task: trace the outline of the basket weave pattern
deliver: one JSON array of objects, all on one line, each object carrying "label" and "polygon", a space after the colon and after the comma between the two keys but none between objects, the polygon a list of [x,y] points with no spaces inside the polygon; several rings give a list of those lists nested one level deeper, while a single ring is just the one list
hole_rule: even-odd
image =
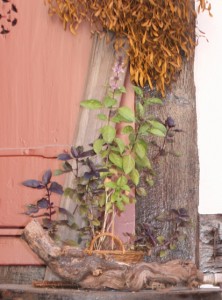
[{"label": "basket weave pattern", "polygon": [[[141,261],[142,261],[144,254],[142,251],[137,251],[125,250],[125,248],[121,240],[116,236],[111,233],[107,232],[99,234],[93,238],[88,249],[87,248],[84,252],[89,255],[97,255],[103,257],[112,259],[120,262],[129,263],[137,263]],[[95,242],[100,238],[103,237],[107,237],[107,236],[112,238],[113,241],[119,246],[120,250],[104,250],[98,249],[100,250],[94,249]]]}]

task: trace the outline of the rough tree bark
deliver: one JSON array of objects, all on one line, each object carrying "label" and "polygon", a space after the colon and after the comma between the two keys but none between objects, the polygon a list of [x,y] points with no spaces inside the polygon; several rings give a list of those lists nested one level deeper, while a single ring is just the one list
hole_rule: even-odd
[{"label": "rough tree bark", "polygon": [[[175,151],[181,153],[180,157],[176,157],[172,155],[163,156],[156,159],[153,165],[156,174],[154,187],[149,188],[145,182],[141,184],[148,190],[148,197],[138,197],[136,208],[136,224],[146,222],[154,224],[152,219],[163,211],[168,211],[172,209],[176,209],[185,208],[190,216],[191,224],[187,230],[187,239],[178,246],[176,250],[170,251],[168,256],[164,259],[168,260],[176,258],[190,259],[198,264],[199,243],[198,224],[199,178],[199,164],[197,144],[197,124],[195,94],[194,75],[194,56],[187,61],[184,59],[183,68],[174,84],[172,86],[170,91],[167,91],[163,106],[155,108],[152,112],[163,121],[169,116],[175,119],[176,127],[184,131],[175,135],[174,144],[168,145],[166,150]],[[164,225],[158,232],[162,235],[167,237],[172,229],[170,223]],[[194,15],[190,18],[193,25],[192,37],[195,41],[195,19]],[[150,149],[151,157],[156,155],[156,149]],[[152,96],[160,96],[155,92],[147,92]],[[195,6],[195,0],[190,0],[193,6]],[[158,260],[158,256],[150,259]]]},{"label": "rough tree bark", "polygon": [[[174,139],[174,143],[166,145],[166,150],[173,152],[180,152],[180,158],[169,154],[165,156],[161,156],[154,161],[153,166],[156,174],[154,178],[155,182],[154,187],[148,187],[145,181],[141,184],[147,189],[148,195],[145,197],[138,197],[136,208],[136,223],[148,223],[153,224],[153,218],[158,215],[163,211],[167,211],[174,209],[184,208],[187,210],[191,220],[191,225],[187,229],[187,239],[178,246],[176,250],[170,252],[166,260],[178,258],[185,259],[190,259],[198,263],[198,206],[198,192],[199,170],[197,144],[197,130],[196,115],[195,90],[193,72],[193,60],[190,61],[185,63],[182,71],[177,81],[172,87],[172,91],[168,92],[164,101],[164,105],[153,109],[151,112],[164,121],[169,116],[173,118],[176,124],[176,128],[183,130],[183,132],[176,134]],[[161,235],[167,236],[171,230],[169,224],[165,224],[161,230]],[[151,157],[156,156],[156,147],[150,149]],[[158,96],[157,93],[148,91],[148,95],[153,96]],[[151,259],[158,260],[158,256]]]},{"label": "rough tree bark", "polygon": [[26,227],[24,231],[23,236],[26,241],[32,249],[53,271],[57,275],[64,280],[70,281],[74,284],[78,284],[80,287],[93,289],[110,288],[120,290],[127,289],[136,291],[145,288],[160,288],[171,287],[177,285],[183,285],[191,287],[196,287],[202,282],[203,278],[202,273],[200,273],[192,262],[187,262],[179,260],[174,260],[162,265],[155,263],[150,263],[126,264],[116,262],[105,257],[103,258],[93,255],[87,255],[82,249],[67,246],[59,247],[55,243],[37,221],[33,220]]}]

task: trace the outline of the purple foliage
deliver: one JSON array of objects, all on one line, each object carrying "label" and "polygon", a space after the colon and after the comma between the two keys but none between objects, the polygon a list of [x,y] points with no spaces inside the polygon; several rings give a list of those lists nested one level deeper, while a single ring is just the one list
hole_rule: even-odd
[{"label": "purple foliage", "polygon": [[66,153],[61,153],[63,154],[59,154],[57,158],[59,159],[57,160],[61,160],[64,161],[73,159],[73,158],[70,154]]},{"label": "purple foliage", "polygon": [[49,187],[50,192],[51,192],[61,195],[63,194],[63,189],[62,185],[61,185],[56,182],[52,182],[50,188]]},{"label": "purple foliage", "polygon": [[42,180],[43,184],[47,185],[47,183],[48,185],[50,181],[52,176],[52,172],[50,169],[46,171],[43,175]]},{"label": "purple foliage", "polygon": [[45,188],[44,184],[40,181],[32,179],[28,180],[25,181],[21,183],[23,184],[23,185],[27,187],[39,189],[43,189]]}]

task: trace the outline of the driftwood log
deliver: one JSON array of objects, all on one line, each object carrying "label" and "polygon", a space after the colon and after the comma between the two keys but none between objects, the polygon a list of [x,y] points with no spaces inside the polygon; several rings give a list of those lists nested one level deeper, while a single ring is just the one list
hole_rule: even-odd
[{"label": "driftwood log", "polygon": [[142,289],[152,289],[167,288],[175,286],[179,286],[196,287],[200,285],[203,279],[202,273],[198,271],[195,265],[191,262],[176,260],[170,261],[164,264],[154,263],[148,263],[126,264],[103,258],[94,255],[90,256],[84,253],[84,250],[76,247],[64,246],[60,247],[56,245],[54,241],[50,238],[48,234],[37,221],[33,220],[25,227],[23,235],[24,239],[35,253],[50,267],[52,271],[56,274],[63,280],[71,282],[75,285],[77,284],[83,288],[95,289],[110,288],[120,290],[131,290],[136,291]]}]

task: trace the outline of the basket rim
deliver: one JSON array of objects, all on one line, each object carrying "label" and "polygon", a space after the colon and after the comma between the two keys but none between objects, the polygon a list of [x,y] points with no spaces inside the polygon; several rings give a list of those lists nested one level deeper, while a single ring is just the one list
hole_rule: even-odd
[{"label": "basket rim", "polygon": [[[130,250],[126,250],[123,243],[120,238],[119,238],[112,233],[108,232],[103,232],[101,233],[100,233],[93,238],[88,248],[84,250],[84,253],[88,255],[94,255],[92,254],[98,255],[102,255],[113,256],[118,257],[117,260],[121,258],[124,260],[127,259],[127,256],[130,260],[133,257],[137,260],[144,256],[144,252],[142,251]],[[104,236],[107,237],[107,236],[110,237],[120,246],[121,250],[115,249],[116,250],[108,249],[94,249],[94,245],[97,239]]]},{"label": "basket rim", "polygon": [[124,255],[144,255],[144,252],[143,251],[129,250],[125,250],[124,254],[121,250],[101,250],[97,249],[90,251],[90,249],[85,249],[84,251],[85,253],[90,255],[95,254],[114,254],[119,255],[117,254]]},{"label": "basket rim", "polygon": [[[100,233],[93,238],[88,249],[86,249],[89,253],[93,253],[95,251],[120,251],[123,255],[126,251],[122,241],[121,240],[121,239],[116,236],[112,233],[108,232],[104,232]],[[93,250],[94,246],[94,245],[97,239],[99,239],[101,237],[108,237],[106,236],[110,237],[120,246],[121,250],[106,250],[98,249],[100,250],[94,249]]]}]

